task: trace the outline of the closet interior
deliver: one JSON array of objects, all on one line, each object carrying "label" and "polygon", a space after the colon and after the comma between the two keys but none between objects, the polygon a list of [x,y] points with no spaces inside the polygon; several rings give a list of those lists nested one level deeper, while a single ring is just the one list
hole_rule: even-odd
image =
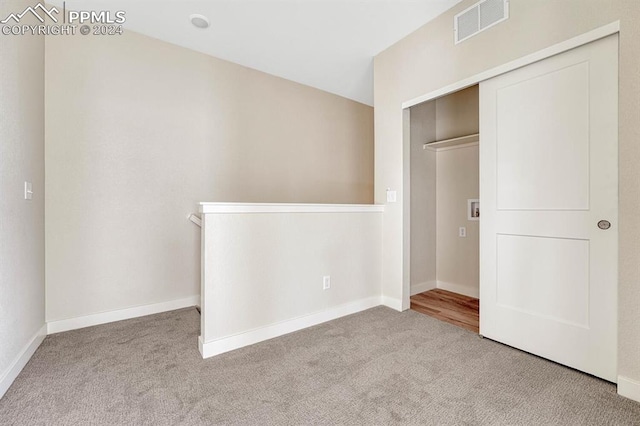
[{"label": "closet interior", "polygon": [[465,328],[477,333],[479,326],[479,228],[481,213],[481,206],[479,198],[479,89],[477,85],[410,107],[410,265],[411,309]]}]

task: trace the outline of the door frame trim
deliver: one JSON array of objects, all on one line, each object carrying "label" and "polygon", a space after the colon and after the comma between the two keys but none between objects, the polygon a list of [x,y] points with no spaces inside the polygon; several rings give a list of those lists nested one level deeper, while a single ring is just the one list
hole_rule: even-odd
[{"label": "door frame trim", "polygon": [[[464,89],[497,76],[548,58],[620,32],[620,21],[618,20],[574,37],[514,60],[479,73],[449,85],[408,100],[402,103],[403,131],[403,192],[408,193],[411,187],[410,178],[410,148],[409,144],[410,138],[409,132],[410,112],[409,108],[418,104],[434,100],[441,97]],[[402,232],[403,240],[401,310],[408,310],[410,306],[411,291],[410,286],[410,197],[403,197],[403,217]]]}]

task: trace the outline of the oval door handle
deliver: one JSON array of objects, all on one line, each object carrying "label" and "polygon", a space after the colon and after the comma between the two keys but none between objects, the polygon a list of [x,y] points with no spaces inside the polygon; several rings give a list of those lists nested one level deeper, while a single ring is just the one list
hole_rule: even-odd
[{"label": "oval door handle", "polygon": [[609,229],[611,227],[611,223],[609,221],[605,220],[600,220],[597,225],[599,229],[605,230]]}]

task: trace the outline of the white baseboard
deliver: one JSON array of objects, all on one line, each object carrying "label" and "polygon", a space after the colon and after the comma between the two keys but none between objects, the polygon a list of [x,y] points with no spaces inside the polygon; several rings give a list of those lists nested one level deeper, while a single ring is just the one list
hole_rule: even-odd
[{"label": "white baseboard", "polygon": [[402,312],[403,310],[402,304],[402,300],[386,296],[382,296],[381,304],[397,311]]},{"label": "white baseboard", "polygon": [[442,281],[437,281],[437,288],[449,291],[471,297],[475,298],[479,298],[479,288],[471,288],[458,284],[450,283]]},{"label": "white baseboard", "polygon": [[164,312],[198,305],[200,304],[200,295],[166,302],[140,306],[78,317],[62,320],[47,322],[47,332],[50,334],[72,330],[113,322]]},{"label": "white baseboard", "polygon": [[47,334],[47,328],[44,324],[39,331],[34,335],[30,341],[22,350],[8,368],[0,377],[0,398],[2,398],[11,385],[38,348],[45,338]]},{"label": "white baseboard", "polygon": [[413,295],[421,293],[437,288],[437,281],[433,280],[412,285],[410,288],[410,295],[413,296]]},{"label": "white baseboard", "polygon": [[342,305],[320,312],[284,321],[235,335],[204,343],[200,335],[198,339],[199,349],[203,358],[207,358],[237,349],[267,340],[319,324],[368,309],[381,305],[381,301],[380,297],[371,297]]},{"label": "white baseboard", "polygon": [[640,402],[640,382],[622,376],[618,376],[617,386],[617,390],[618,394],[624,397],[628,398],[637,402]]}]

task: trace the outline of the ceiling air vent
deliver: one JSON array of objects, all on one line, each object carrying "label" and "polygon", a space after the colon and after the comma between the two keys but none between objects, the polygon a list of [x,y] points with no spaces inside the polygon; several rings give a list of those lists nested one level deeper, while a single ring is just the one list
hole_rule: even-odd
[{"label": "ceiling air vent", "polygon": [[454,33],[455,45],[469,38],[498,23],[508,19],[509,15],[509,0],[483,0],[466,9],[454,17]]}]

